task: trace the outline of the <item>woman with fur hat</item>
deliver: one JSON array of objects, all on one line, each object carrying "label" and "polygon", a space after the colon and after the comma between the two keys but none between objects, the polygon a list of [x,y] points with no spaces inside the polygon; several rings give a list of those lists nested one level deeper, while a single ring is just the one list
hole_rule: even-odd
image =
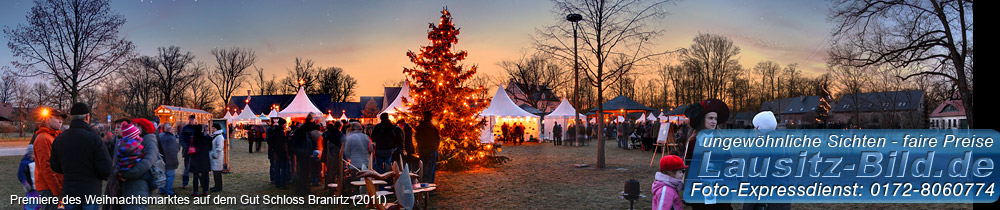
[{"label": "woman with fur hat", "polygon": [[[719,99],[709,99],[688,106],[685,114],[690,120],[689,126],[695,131],[688,135],[684,160],[685,165],[689,165],[694,151],[698,134],[703,130],[710,129],[717,129],[719,124],[724,124],[728,119],[730,111],[727,105]],[[732,206],[728,203],[705,204],[699,203],[689,203],[695,210],[704,209],[731,210]]]}]

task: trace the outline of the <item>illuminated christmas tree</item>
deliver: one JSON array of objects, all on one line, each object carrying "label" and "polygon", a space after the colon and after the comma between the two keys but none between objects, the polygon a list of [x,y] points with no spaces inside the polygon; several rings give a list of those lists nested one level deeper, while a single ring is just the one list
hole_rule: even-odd
[{"label": "illuminated christmas tree", "polygon": [[466,87],[464,82],[473,77],[477,68],[475,64],[467,70],[459,63],[467,57],[467,51],[452,52],[452,48],[458,41],[459,29],[454,26],[451,15],[448,10],[444,9],[437,25],[429,24],[428,38],[431,45],[421,47],[419,54],[408,50],[407,55],[416,68],[404,68],[404,73],[411,80],[409,84],[411,101],[403,97],[404,106],[408,107],[401,117],[409,122],[420,122],[423,111],[431,111],[438,124],[439,132],[442,138],[439,150],[439,163],[446,169],[466,169],[472,166],[500,164],[510,159],[495,154],[499,149],[496,145],[480,144],[480,130],[486,122],[477,115],[489,104],[488,99],[478,97],[476,93],[484,91],[483,87]]},{"label": "illuminated christmas tree", "polygon": [[819,103],[815,110],[816,114],[815,120],[818,126],[817,128],[826,128],[826,123],[829,116],[829,112],[831,109],[829,102],[832,101],[832,96],[828,89],[828,85],[825,80],[820,86],[820,90],[819,90],[821,94],[819,99]]}]

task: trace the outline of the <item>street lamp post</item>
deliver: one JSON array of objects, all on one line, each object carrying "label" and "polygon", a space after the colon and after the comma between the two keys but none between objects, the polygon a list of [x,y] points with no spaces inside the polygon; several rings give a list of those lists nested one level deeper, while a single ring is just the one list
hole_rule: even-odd
[{"label": "street lamp post", "polygon": [[[582,20],[582,15],[573,13],[566,16],[566,20],[571,22],[573,30],[574,36],[574,91],[573,102],[579,109],[578,93],[579,88],[578,87],[579,80],[578,67],[578,61],[577,38],[577,33],[578,21]],[[575,129],[574,136],[573,140],[579,138],[579,133],[581,126],[579,115],[579,110],[574,113],[575,122],[577,129]]]}]

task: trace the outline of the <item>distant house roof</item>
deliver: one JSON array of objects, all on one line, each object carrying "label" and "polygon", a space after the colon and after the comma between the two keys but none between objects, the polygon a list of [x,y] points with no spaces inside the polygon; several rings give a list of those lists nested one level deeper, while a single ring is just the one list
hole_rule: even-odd
[{"label": "distant house roof", "polygon": [[910,90],[908,91],[876,92],[869,93],[849,94],[842,96],[839,102],[833,108],[832,112],[865,111],[896,111],[913,110],[917,109],[922,105],[923,99],[923,90]]},{"label": "distant house roof", "polygon": [[[554,93],[550,88],[544,85],[533,85],[521,83],[517,83],[510,81],[507,88],[505,90],[512,94],[514,89],[518,90],[522,94],[528,95],[526,94],[530,92],[531,94],[530,96],[526,96],[532,99],[536,99],[539,101],[550,101],[559,102],[560,100]],[[512,99],[517,100],[524,100],[522,99],[513,99],[517,96],[512,96]]]},{"label": "distant house roof", "polygon": [[523,104],[519,105],[520,108],[530,113],[537,115],[541,115],[545,113],[545,112],[533,107],[528,104]]},{"label": "distant house roof", "polygon": [[[605,112],[610,112],[613,110],[619,110],[623,109],[627,111],[631,110],[654,111],[650,108],[624,96],[618,96],[602,104]],[[598,109],[594,108],[588,111],[595,111]]]},{"label": "distant house roof", "polygon": [[346,114],[348,118],[361,118],[363,115],[362,111],[364,108],[366,102],[336,102],[332,103],[327,103],[324,109],[321,106],[321,110],[325,111],[330,110],[333,117],[338,119],[342,112],[343,113]]},{"label": "distant house roof", "polygon": [[733,116],[729,118],[732,119],[730,122],[734,122],[740,120],[747,121],[751,120],[751,119],[754,114],[755,113],[749,112],[738,112],[731,115]]},{"label": "distant house roof", "polygon": [[818,96],[800,96],[798,97],[794,97],[787,106],[785,106],[781,113],[786,114],[797,114],[802,113],[815,112],[815,108],[819,105],[819,101],[820,97]]},{"label": "distant house roof", "polygon": [[765,102],[761,104],[761,111],[771,111],[777,114],[788,112],[787,107],[793,103],[794,101],[799,100],[798,97],[791,97],[789,98],[784,98]]},{"label": "distant house roof", "polygon": [[964,116],[966,115],[963,101],[957,91],[953,95],[953,96],[948,98],[934,109],[929,116],[933,118],[936,117],[947,117]]},{"label": "distant house roof", "polygon": [[668,111],[664,114],[665,116],[676,115],[684,115],[688,105],[681,105],[669,111]]}]

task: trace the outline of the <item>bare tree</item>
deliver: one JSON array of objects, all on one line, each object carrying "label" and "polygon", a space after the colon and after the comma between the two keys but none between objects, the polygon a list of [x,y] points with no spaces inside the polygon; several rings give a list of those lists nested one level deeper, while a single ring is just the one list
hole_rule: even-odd
[{"label": "bare tree", "polygon": [[354,89],[357,83],[355,79],[344,71],[342,68],[336,67],[328,67],[326,68],[322,68],[316,73],[315,77],[318,88],[318,93],[331,95],[331,102],[347,102],[355,93]]},{"label": "bare tree", "polygon": [[860,67],[865,67],[887,65],[897,69],[905,67],[906,71],[898,75],[905,80],[915,76],[931,75],[946,78],[952,85],[957,87],[963,100],[969,125],[974,128],[974,107],[972,91],[973,41],[973,0],[934,0],[920,1],[834,0],[832,4],[830,19],[837,24],[833,31],[833,47],[829,54],[830,60],[833,64]]},{"label": "bare tree", "polygon": [[282,85],[282,92],[294,94],[298,91],[299,87],[304,88],[306,93],[316,93],[317,86],[316,88],[317,67],[314,67],[314,62],[310,59],[303,59],[296,57],[295,60],[295,65],[293,69],[289,69],[286,78],[281,81]]},{"label": "bare tree", "polygon": [[215,58],[218,65],[209,74],[209,82],[214,85],[219,97],[222,97],[223,106],[228,106],[229,100],[233,93],[243,85],[243,78],[249,74],[245,71],[257,61],[256,53],[251,49],[247,48],[234,47],[229,49],[221,49],[217,48],[210,51]]},{"label": "bare tree", "polygon": [[680,56],[682,61],[686,61],[694,64],[702,73],[700,78],[707,97],[712,98],[725,99],[724,91],[728,88],[728,82],[736,76],[742,68],[738,62],[736,57],[740,52],[740,48],[734,45],[732,40],[724,36],[711,34],[700,34],[694,38],[692,45],[689,48],[681,50]]},{"label": "bare tree", "polygon": [[118,73],[118,78],[122,79],[122,84],[124,87],[125,98],[124,111],[131,116],[140,117],[151,117],[156,103],[159,98],[159,93],[156,89],[157,80],[154,73],[156,66],[151,64],[156,63],[155,58],[147,56],[142,56],[134,59],[128,66]]},{"label": "bare tree", "polygon": [[180,52],[180,47],[174,46],[168,47],[159,47],[157,56],[151,59],[140,59],[148,62],[142,63],[148,66],[155,77],[155,86],[158,92],[159,98],[158,103],[165,105],[180,105],[183,101],[174,99],[183,94],[183,90],[187,88],[197,78],[202,76],[199,68],[203,68],[203,64],[194,62],[195,57],[191,52],[183,53]]},{"label": "bare tree", "polygon": [[19,80],[14,73],[10,72],[5,65],[3,71],[1,76],[0,74],[0,103],[4,103],[4,104],[12,102],[12,100],[16,99],[15,96],[17,93],[17,87],[19,84]]},{"label": "bare tree", "polygon": [[533,107],[543,110],[556,107],[548,107],[548,103],[539,103],[549,99],[545,97],[556,97],[553,95],[544,95],[547,91],[551,92],[560,88],[573,80],[571,79],[567,80],[566,73],[551,57],[543,54],[536,54],[529,57],[523,57],[516,61],[512,60],[504,60],[497,63],[503,70],[507,80],[516,84],[520,85],[519,89],[525,94],[522,95],[518,94],[510,95],[514,101],[521,101]]},{"label": "bare tree", "polygon": [[189,94],[187,104],[186,106],[192,108],[204,110],[208,112],[214,113],[216,107],[212,105],[215,101],[211,91],[211,86],[206,77],[199,77],[192,83]]},{"label": "bare tree", "polygon": [[[631,66],[660,54],[651,52],[647,45],[664,31],[653,28],[652,24],[664,17],[667,13],[662,9],[669,1],[656,1],[648,5],[640,0],[597,0],[589,1],[555,0],[553,12],[560,20],[568,14],[579,14],[583,16],[583,20],[578,23],[579,36],[582,43],[580,52],[581,66],[589,84],[597,88],[597,101],[603,101],[603,91],[620,75],[627,73],[632,70]],[[539,50],[566,61],[574,61],[573,30],[572,25],[567,23],[560,23],[538,32],[539,36],[536,40],[536,45]],[[604,144],[598,144],[597,167],[603,169],[605,165]],[[613,56],[622,56],[626,58],[626,62],[622,62],[615,66],[607,59]],[[599,125],[597,136],[601,136],[602,125]],[[598,104],[598,113],[603,112],[603,107]],[[603,116],[599,115],[598,120],[603,120]]]},{"label": "bare tree", "polygon": [[3,31],[8,41],[8,46],[15,57],[20,57],[21,61],[13,61],[14,66],[25,71],[19,71],[17,75],[25,77],[42,76],[56,81],[62,91],[67,92],[74,103],[78,101],[80,91],[91,87],[112,73],[123,67],[133,54],[134,46],[131,42],[119,36],[119,31],[125,22],[125,18],[111,10],[108,0],[76,0],[70,1],[59,0],[55,1],[35,1],[36,5],[31,10],[27,16],[28,25],[20,24],[16,28],[5,27]]}]

